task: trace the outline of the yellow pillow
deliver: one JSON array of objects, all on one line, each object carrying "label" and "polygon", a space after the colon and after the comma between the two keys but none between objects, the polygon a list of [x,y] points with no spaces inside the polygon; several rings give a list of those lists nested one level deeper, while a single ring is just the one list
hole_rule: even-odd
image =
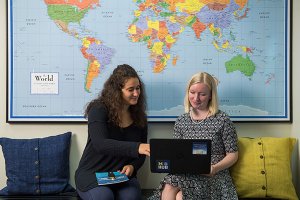
[{"label": "yellow pillow", "polygon": [[236,164],[230,169],[233,180],[237,190],[238,196],[241,198],[262,198],[266,197],[284,199],[298,199],[292,180],[291,167],[290,165],[291,161],[291,156],[296,139],[294,138],[276,138],[272,137],[248,138],[240,137],[238,142],[239,148],[239,158]]}]

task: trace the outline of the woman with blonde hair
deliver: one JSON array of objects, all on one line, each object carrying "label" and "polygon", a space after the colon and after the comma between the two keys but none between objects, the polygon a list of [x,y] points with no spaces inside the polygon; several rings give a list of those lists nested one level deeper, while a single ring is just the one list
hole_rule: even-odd
[{"label": "woman with blonde hair", "polygon": [[192,76],[187,86],[184,102],[185,109],[185,113],[178,117],[175,123],[173,136],[177,139],[208,139],[212,140],[211,159],[211,170],[209,174],[168,174],[161,182],[157,192],[149,199],[176,200],[186,199],[190,200],[211,199],[229,200],[238,199],[237,193],[228,169],[231,166],[238,160],[238,154],[237,135],[233,124],[228,115],[219,109],[218,103],[217,86],[218,82],[216,78],[205,72],[201,72]]}]

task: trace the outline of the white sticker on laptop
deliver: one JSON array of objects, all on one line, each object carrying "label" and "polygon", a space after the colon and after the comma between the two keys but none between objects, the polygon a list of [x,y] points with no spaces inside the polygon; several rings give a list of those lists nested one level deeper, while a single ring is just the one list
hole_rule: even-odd
[{"label": "white sticker on laptop", "polygon": [[194,142],[192,148],[193,148],[192,150],[192,154],[195,155],[207,155],[207,145],[206,143]]}]

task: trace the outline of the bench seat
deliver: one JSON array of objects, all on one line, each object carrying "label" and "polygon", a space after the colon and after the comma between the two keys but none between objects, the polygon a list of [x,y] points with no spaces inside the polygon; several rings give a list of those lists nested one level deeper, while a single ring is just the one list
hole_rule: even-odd
[{"label": "bench seat", "polygon": [[[81,198],[75,193],[73,193],[69,195],[54,195],[36,196],[0,196],[0,200],[55,200],[81,200]],[[152,189],[143,189],[142,191],[143,199],[141,200],[145,200],[152,195],[154,190]],[[270,200],[273,198],[242,198],[239,200],[261,200],[265,199]]]}]

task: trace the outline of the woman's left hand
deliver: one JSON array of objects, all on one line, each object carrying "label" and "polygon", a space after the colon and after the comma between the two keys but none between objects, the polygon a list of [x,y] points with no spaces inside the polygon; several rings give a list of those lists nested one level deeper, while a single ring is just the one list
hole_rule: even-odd
[{"label": "woman's left hand", "polygon": [[215,166],[213,165],[211,165],[211,170],[209,176],[211,176],[211,177],[215,175],[217,172],[217,170]]},{"label": "woman's left hand", "polygon": [[125,173],[129,178],[133,173],[134,171],[134,167],[131,165],[125,165],[121,171],[120,173],[124,173],[123,174]]},{"label": "woman's left hand", "polygon": [[212,177],[217,173],[217,170],[215,166],[213,165],[211,165],[210,173],[208,174],[201,174],[205,176]]}]

